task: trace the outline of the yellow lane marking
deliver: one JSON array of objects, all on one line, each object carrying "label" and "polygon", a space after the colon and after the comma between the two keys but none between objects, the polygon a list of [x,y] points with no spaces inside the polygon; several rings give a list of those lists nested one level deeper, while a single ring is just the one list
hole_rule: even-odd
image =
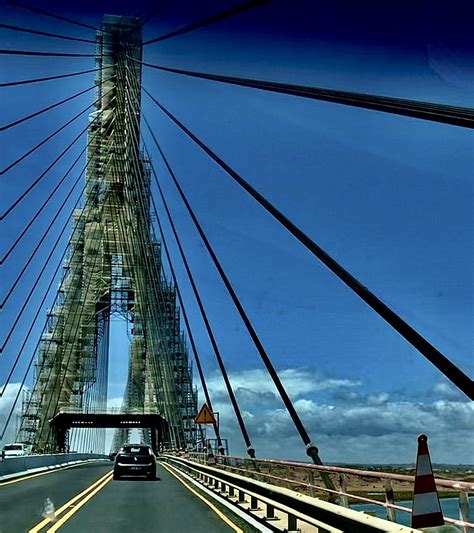
[{"label": "yellow lane marking", "polygon": [[110,482],[112,478],[112,474],[111,472],[108,478],[107,478],[99,485],[68,512],[50,528],[46,531],[49,533],[54,533],[70,518],[96,494]]},{"label": "yellow lane marking", "polygon": [[243,533],[243,530],[236,525],[232,521],[210,502],[198,492],[176,474],[169,466],[163,463],[159,463],[163,467],[179,481],[191,492],[200,499],[207,505],[228,525],[235,531],[238,533]]},{"label": "yellow lane marking", "polygon": [[[111,477],[113,471],[110,471],[89,486],[83,491],[64,504],[64,505],[55,511],[55,516],[58,516],[68,509],[72,505],[77,501],[103,482],[107,477]],[[51,518],[46,518],[43,520],[31,529],[30,529],[28,533],[37,533],[46,526],[51,523]],[[110,479],[106,480],[109,481]]]},{"label": "yellow lane marking", "polygon": [[16,479],[10,481],[0,482],[0,488],[11,484],[20,482],[28,480],[33,478],[42,476],[62,471],[64,470],[81,466],[84,466],[84,464],[93,464],[91,463],[80,463],[82,464],[68,465],[70,466],[61,467],[43,472],[38,473],[29,475]]}]

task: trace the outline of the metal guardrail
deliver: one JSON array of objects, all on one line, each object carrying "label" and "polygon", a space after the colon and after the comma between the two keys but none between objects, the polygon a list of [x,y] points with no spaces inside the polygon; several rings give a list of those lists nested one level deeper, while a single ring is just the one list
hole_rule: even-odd
[{"label": "metal guardrail", "polygon": [[287,488],[279,487],[235,473],[169,454],[161,456],[171,465],[192,477],[196,481],[254,517],[267,527],[274,531],[317,531],[323,533],[349,532],[354,533],[389,532],[415,532],[420,531],[408,527],[381,519],[316,498],[303,495]]},{"label": "metal guardrail", "polygon": [[[278,486],[282,485],[313,496],[326,494],[345,508],[349,506],[349,500],[380,506],[385,509],[387,520],[396,522],[396,511],[412,514],[411,508],[397,505],[394,498],[394,483],[409,485],[406,492],[413,493],[414,476],[384,472],[354,469],[343,467],[325,466],[299,462],[267,459],[252,459],[245,457],[237,457],[216,455],[216,467],[240,474],[244,476],[261,479]],[[474,531],[474,523],[470,520],[469,493],[474,493],[474,483],[454,480],[435,478],[438,489],[458,493],[460,520],[444,516],[445,522],[459,527],[465,533]],[[352,477],[361,480],[377,480],[383,482],[383,489],[379,492],[384,495],[385,501],[381,501],[368,497],[377,491],[372,491],[368,495],[356,494],[348,488]],[[325,487],[323,483],[318,484],[317,479],[319,472],[326,472],[332,475],[339,490],[334,491]],[[186,456],[202,464],[207,464],[207,455],[203,453],[191,452]]]},{"label": "metal guardrail", "polygon": [[0,459],[0,477],[12,475],[30,471],[38,469],[56,466],[78,461],[83,461],[109,458],[102,454],[66,453],[63,454],[42,454],[13,457],[7,457],[2,461]]}]

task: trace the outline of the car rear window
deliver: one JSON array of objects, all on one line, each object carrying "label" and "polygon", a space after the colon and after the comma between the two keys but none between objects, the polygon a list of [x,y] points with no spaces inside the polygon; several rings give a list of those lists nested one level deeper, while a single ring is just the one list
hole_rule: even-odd
[{"label": "car rear window", "polygon": [[22,445],[8,445],[4,446],[4,451],[22,450],[23,449]]},{"label": "car rear window", "polygon": [[142,446],[125,446],[121,449],[123,453],[128,453],[140,455],[146,455],[150,453],[148,447]]}]

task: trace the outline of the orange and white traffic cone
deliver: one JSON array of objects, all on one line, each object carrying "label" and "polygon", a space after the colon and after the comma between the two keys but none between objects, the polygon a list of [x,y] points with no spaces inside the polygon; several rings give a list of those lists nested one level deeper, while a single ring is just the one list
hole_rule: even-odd
[{"label": "orange and white traffic cone", "polygon": [[428,439],[426,435],[422,434],[418,438],[418,447],[415,480],[413,498],[411,527],[416,529],[444,525],[444,519],[441,510],[435,482],[427,443]]}]

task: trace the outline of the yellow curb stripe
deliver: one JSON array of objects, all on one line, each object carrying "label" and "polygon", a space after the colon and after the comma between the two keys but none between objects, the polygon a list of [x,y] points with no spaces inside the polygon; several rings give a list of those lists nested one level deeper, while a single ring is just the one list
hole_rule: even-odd
[{"label": "yellow curb stripe", "polygon": [[108,477],[99,485],[76,505],[59,520],[52,527],[47,530],[48,533],[54,533],[67,521],[83,506],[94,496],[110,482],[112,478],[112,473],[109,473],[109,477]]},{"label": "yellow curb stripe", "polygon": [[[85,490],[78,494],[70,500],[57,510],[55,512],[55,516],[58,516],[68,509],[72,505],[77,501],[84,496],[107,478],[107,476],[111,476],[112,472],[113,471],[109,471],[103,476],[97,480],[91,485],[86,488]],[[37,533],[46,526],[52,522],[49,518],[47,517],[27,532],[29,533]]]},{"label": "yellow curb stripe", "polygon": [[163,467],[179,481],[191,492],[200,499],[207,505],[228,525],[235,531],[238,533],[244,533],[242,529],[235,524],[224,514],[210,502],[198,492],[176,474],[167,464],[161,463],[162,468]]},{"label": "yellow curb stripe", "polygon": [[84,463],[72,465],[61,467],[43,472],[38,473],[24,476],[17,479],[12,480],[3,482],[0,482],[0,488],[11,484],[20,482],[28,480],[33,478],[51,474],[65,470],[81,466],[84,466],[84,464],[92,464],[92,462],[88,463]]}]

